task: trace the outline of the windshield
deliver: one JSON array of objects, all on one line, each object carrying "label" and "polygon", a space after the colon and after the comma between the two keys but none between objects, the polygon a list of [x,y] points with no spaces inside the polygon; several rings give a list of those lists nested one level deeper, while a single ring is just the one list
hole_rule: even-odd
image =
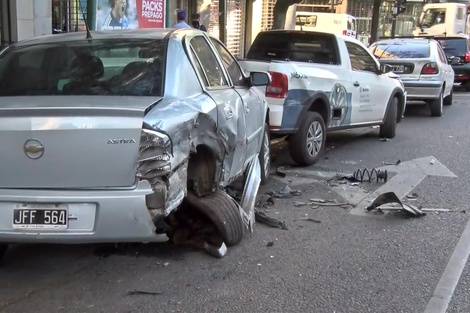
[{"label": "windshield", "polygon": [[379,59],[389,59],[412,58],[426,58],[430,56],[430,49],[429,45],[420,43],[421,44],[406,42],[408,43],[378,44],[372,48],[374,55]]},{"label": "windshield", "polygon": [[317,17],[316,15],[297,15],[296,20],[296,25],[301,26],[305,26],[316,27]]},{"label": "windshield", "polygon": [[446,39],[437,39],[443,49],[447,57],[456,56],[464,56],[468,51],[468,47],[469,43],[467,39],[463,38],[450,38]]},{"label": "windshield", "polygon": [[430,27],[436,25],[445,23],[446,15],[446,9],[442,8],[432,8],[434,9],[429,9],[425,11],[423,16],[418,26],[425,27]]},{"label": "windshield", "polygon": [[161,96],[163,92],[162,81],[163,72],[164,40],[132,39],[113,39],[111,40],[86,40],[49,43],[26,46],[10,47],[0,58],[0,96],[47,95],[112,95],[135,96]]}]

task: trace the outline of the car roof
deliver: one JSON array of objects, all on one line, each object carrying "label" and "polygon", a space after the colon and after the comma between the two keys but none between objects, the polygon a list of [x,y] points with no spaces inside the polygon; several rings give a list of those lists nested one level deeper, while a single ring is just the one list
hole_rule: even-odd
[{"label": "car roof", "polygon": [[380,44],[388,44],[401,43],[406,44],[410,43],[415,44],[424,44],[428,45],[432,42],[434,41],[434,40],[426,38],[396,38],[392,39],[385,39],[379,40],[375,43]]},{"label": "car roof", "polygon": [[[156,40],[168,38],[182,39],[185,34],[192,33],[201,33],[202,31],[192,28],[171,29],[159,28],[157,29],[142,29],[120,30],[90,31],[93,37],[92,40],[97,39],[154,39]],[[26,39],[14,44],[16,46],[24,46],[48,43],[73,42],[73,41],[86,40],[86,34],[85,30],[80,32],[75,32],[42,36]]]},{"label": "car roof", "polygon": [[445,36],[434,36],[434,38],[438,40],[453,39],[470,39],[470,36],[467,34],[451,34],[453,35]]}]

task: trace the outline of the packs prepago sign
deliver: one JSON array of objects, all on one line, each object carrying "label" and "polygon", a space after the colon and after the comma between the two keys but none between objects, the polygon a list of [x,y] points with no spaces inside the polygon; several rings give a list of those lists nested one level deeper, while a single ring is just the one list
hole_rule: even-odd
[{"label": "packs prepago sign", "polygon": [[97,0],[96,3],[97,7],[96,12],[96,21],[95,30],[107,30],[111,29],[115,30],[124,29],[147,28],[161,28],[165,27],[165,0]]}]

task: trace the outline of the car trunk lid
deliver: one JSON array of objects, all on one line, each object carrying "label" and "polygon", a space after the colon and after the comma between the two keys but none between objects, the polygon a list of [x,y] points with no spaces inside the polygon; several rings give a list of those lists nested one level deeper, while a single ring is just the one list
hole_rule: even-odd
[{"label": "car trunk lid", "polygon": [[120,187],[132,186],[135,182],[136,165],[141,131],[145,110],[159,99],[152,97],[52,96],[42,96],[28,97],[2,97],[0,107],[0,163],[2,167],[0,178],[0,188],[33,188],[58,189]]}]

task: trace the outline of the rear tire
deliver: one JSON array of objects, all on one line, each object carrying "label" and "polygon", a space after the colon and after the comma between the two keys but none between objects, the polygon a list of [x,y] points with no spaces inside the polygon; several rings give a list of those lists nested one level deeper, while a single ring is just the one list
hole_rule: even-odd
[{"label": "rear tire", "polygon": [[203,197],[198,197],[190,193],[189,192],[187,197],[188,203],[203,214],[210,219],[219,232],[227,246],[232,246],[237,244],[242,240],[243,234],[243,223],[238,206],[234,202],[223,190],[216,190],[213,194]]},{"label": "rear tire", "polygon": [[428,102],[431,112],[431,116],[435,117],[439,117],[443,115],[443,90],[441,90],[441,91],[438,98],[433,100],[431,100]]},{"label": "rear tire", "polygon": [[447,106],[448,106],[452,105],[453,97],[453,89],[451,89],[450,94],[446,97],[444,98],[444,102],[443,104]]},{"label": "rear tire", "polygon": [[264,132],[260,151],[259,156],[259,161],[261,169],[261,180],[260,184],[265,185],[269,176],[271,161],[270,157],[271,153],[270,146],[270,135],[269,128],[268,124],[265,124],[265,128]]},{"label": "rear tire", "polygon": [[326,129],[324,121],[321,115],[315,112],[307,112],[305,117],[301,123],[298,132],[289,138],[289,149],[291,158],[298,164],[302,166],[307,166],[312,165],[318,162],[323,154],[326,138]]},{"label": "rear tire", "polygon": [[380,137],[383,138],[388,138],[390,139],[395,137],[396,135],[397,121],[398,101],[398,97],[394,97],[391,103],[383,124],[380,127]]}]

